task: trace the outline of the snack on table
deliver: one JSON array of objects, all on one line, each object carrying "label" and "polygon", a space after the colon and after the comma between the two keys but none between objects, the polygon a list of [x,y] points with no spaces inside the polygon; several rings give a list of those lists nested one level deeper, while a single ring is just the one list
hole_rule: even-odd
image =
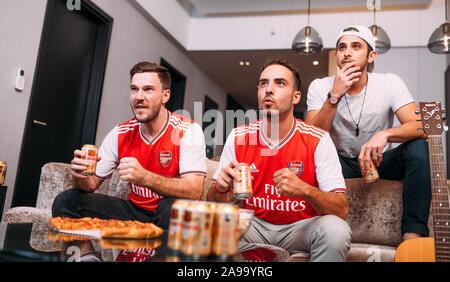
[{"label": "snack on table", "polygon": [[161,228],[151,223],[144,223],[139,221],[133,220],[124,221],[115,219],[105,220],[103,219],[86,217],[78,219],[63,217],[52,217],[49,221],[51,227],[57,231],[62,232],[70,232],[77,235],[77,231],[101,231],[101,238],[131,238],[146,239],[159,237],[164,232]]}]

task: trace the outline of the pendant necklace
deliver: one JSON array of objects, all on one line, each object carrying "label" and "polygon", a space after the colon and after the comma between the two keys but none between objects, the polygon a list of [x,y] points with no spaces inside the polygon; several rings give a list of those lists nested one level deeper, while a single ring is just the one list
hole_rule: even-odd
[{"label": "pendant necklace", "polygon": [[368,77],[367,75],[367,80],[365,89],[364,93],[363,100],[359,117],[358,122],[356,123],[350,110],[347,99],[346,94],[344,97],[346,102],[347,108],[354,124],[356,125],[355,134],[357,138],[359,135],[359,125],[361,118],[364,105],[366,94],[366,93],[368,86]]}]

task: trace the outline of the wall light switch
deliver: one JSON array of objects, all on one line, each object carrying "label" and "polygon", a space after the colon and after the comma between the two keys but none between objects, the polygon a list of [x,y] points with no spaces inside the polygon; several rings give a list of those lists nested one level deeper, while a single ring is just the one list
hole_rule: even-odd
[{"label": "wall light switch", "polygon": [[25,81],[24,70],[21,68],[19,68],[16,76],[15,83],[15,89],[18,91],[22,91],[24,88]]}]

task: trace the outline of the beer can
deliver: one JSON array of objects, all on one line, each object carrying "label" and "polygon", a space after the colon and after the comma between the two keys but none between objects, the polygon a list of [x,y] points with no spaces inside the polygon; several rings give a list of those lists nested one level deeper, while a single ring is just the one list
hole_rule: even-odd
[{"label": "beer can", "polygon": [[212,241],[212,229],[214,213],[213,210],[215,205],[211,203],[198,201],[193,201],[186,209],[184,216],[183,227],[183,234],[181,251],[184,257],[190,260],[197,260],[205,258],[210,254]]},{"label": "beer can", "polygon": [[370,183],[375,181],[380,178],[376,167],[372,160],[370,160],[370,168],[368,171],[364,171],[363,173],[363,177],[364,177],[366,183]]},{"label": "beer can", "polygon": [[0,185],[3,185],[5,181],[6,176],[7,164],[6,162],[0,162]]},{"label": "beer can", "polygon": [[237,254],[238,247],[239,233],[239,209],[237,206],[230,204],[217,204],[215,209],[214,216],[213,233],[212,252],[218,259],[227,261],[233,259],[231,258]]},{"label": "beer can", "polygon": [[173,204],[171,210],[171,216],[169,224],[168,233],[168,248],[169,248],[177,253],[182,250],[181,249],[183,233],[183,224],[185,212],[191,201],[185,200],[176,200]]},{"label": "beer can", "polygon": [[252,188],[251,171],[249,165],[245,163],[240,163],[241,170],[240,173],[241,181],[239,181],[233,180],[233,195],[235,199],[241,200],[245,200],[251,197],[252,195]]},{"label": "beer can", "polygon": [[98,150],[97,146],[93,145],[85,145],[82,147],[82,151],[85,152],[85,156],[84,159],[90,161],[90,163],[87,167],[87,169],[81,172],[81,174],[86,175],[94,175],[96,171],[97,158]]}]

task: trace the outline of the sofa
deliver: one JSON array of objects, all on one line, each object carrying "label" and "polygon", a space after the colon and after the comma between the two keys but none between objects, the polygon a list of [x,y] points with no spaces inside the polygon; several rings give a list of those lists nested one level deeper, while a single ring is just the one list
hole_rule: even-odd
[{"label": "sofa", "polygon": [[[395,252],[402,239],[401,231],[402,199],[402,181],[382,180],[367,184],[363,179],[346,179],[349,212],[347,221],[352,231],[352,242],[347,261],[352,262],[390,262],[394,261]],[[14,207],[3,213],[2,222],[47,222],[51,217],[51,208],[53,200],[61,191],[71,188],[70,164],[52,162],[46,164],[42,167],[36,207]],[[96,192],[127,199],[129,192],[129,188],[126,182],[121,181],[116,171],[109,180],[105,180]],[[257,246],[266,247],[276,252],[282,261],[296,262],[309,260],[309,252],[297,252],[291,253],[278,247],[259,244]],[[207,159],[207,174],[204,185],[204,190],[201,199],[205,201],[207,193],[211,186],[212,177],[218,165],[217,161]],[[429,224],[431,235],[433,237],[432,218],[431,214]]]}]

